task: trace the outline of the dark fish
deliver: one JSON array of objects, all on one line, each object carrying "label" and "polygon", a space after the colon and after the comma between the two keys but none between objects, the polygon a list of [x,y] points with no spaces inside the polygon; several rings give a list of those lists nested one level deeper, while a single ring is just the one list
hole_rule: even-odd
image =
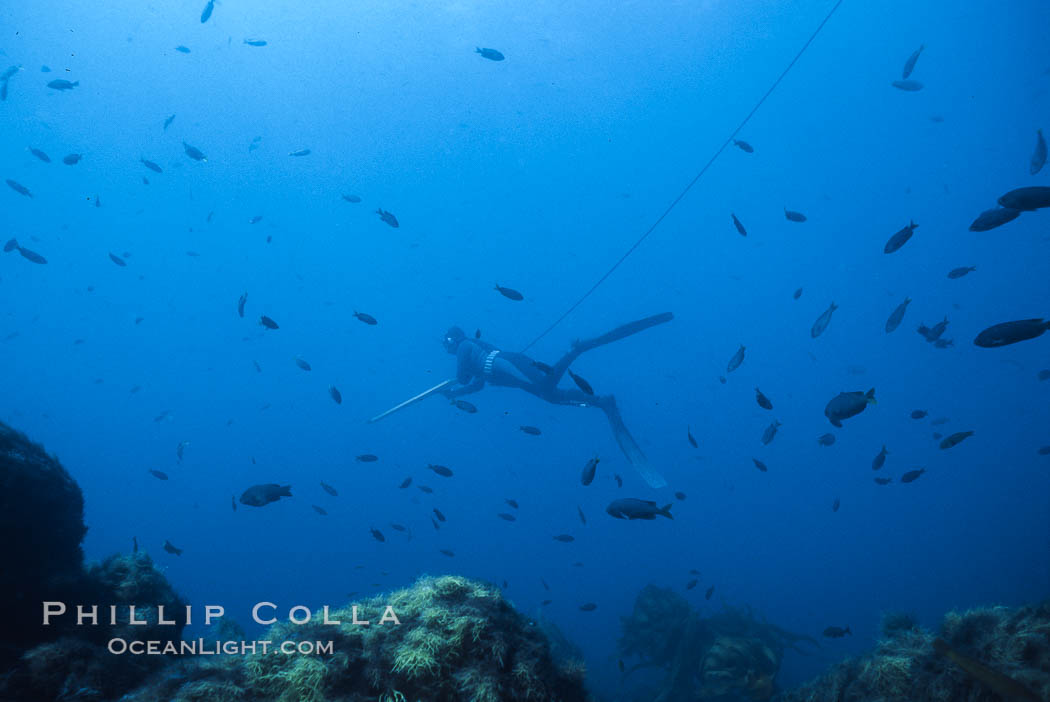
[{"label": "dark fish", "polygon": [[1040,337],[1050,326],[1050,322],[1042,319],[1028,319],[1003,323],[992,326],[980,332],[974,341],[974,345],[985,348],[996,348]]},{"label": "dark fish", "polygon": [[909,471],[903,474],[899,480],[903,483],[909,483],[915,481],[925,472],[925,468],[916,470]]},{"label": "dark fish", "polygon": [[727,363],[727,373],[730,373],[737,369],[741,365],[744,360],[746,347],[742,344]]},{"label": "dark fish", "polygon": [[33,196],[29,189],[24,186],[16,181],[9,179],[6,180],[7,185],[11,188],[16,192],[24,196],[32,198]]},{"label": "dark fish", "polygon": [[433,488],[430,487],[425,485],[417,485],[418,489],[426,494],[433,494]]},{"label": "dark fish", "polygon": [[558,541],[564,543],[569,543],[575,541],[575,539],[573,536],[566,534],[560,534],[553,537],[552,536],[553,540]]},{"label": "dark fish", "polygon": [[291,497],[291,485],[284,485],[272,484],[263,484],[253,485],[243,492],[240,498],[240,503],[251,506],[261,507],[271,503],[276,502],[282,497]]},{"label": "dark fish", "polygon": [[259,146],[261,142],[261,137],[257,136],[256,135],[250,143],[248,148],[249,152],[256,150]]},{"label": "dark fish", "polygon": [[[481,337],[481,332],[480,328],[477,328],[475,332],[474,338],[476,339],[480,339]],[[533,361],[534,365],[538,364],[540,362],[538,362]]]},{"label": "dark fish", "polygon": [[197,148],[183,141],[184,150],[187,156],[193,160],[206,162],[207,158],[203,152]]},{"label": "dark fish", "polygon": [[671,502],[659,508],[656,502],[634,498],[621,498],[610,503],[606,509],[607,513],[614,518],[632,520],[654,520],[657,515],[672,519],[673,517],[670,512]]},{"label": "dark fish", "polygon": [[51,161],[50,157],[44,152],[38,149],[34,148],[29,148],[30,153],[36,157],[43,162],[50,163]]},{"label": "dark fish", "polygon": [[262,215],[254,215],[256,216],[252,216],[249,220],[249,225],[254,225],[262,221],[263,217]]},{"label": "dark fish", "polygon": [[454,472],[450,469],[442,465],[432,464],[428,464],[426,467],[438,475],[445,477],[452,477]]},{"label": "dark fish", "polygon": [[1042,369],[1037,374],[1037,380],[1042,381],[1050,380],[1050,369]]},{"label": "dark fish", "polygon": [[545,591],[550,591],[550,587],[543,578],[540,578],[540,581]]},{"label": "dark fish", "polygon": [[332,486],[322,481],[321,480],[320,485],[324,491],[334,497],[338,496],[338,491]]},{"label": "dark fish", "polygon": [[361,202],[363,200],[359,196],[351,194],[342,194],[342,198],[347,202],[356,204]]},{"label": "dark fish", "polygon": [[456,556],[455,555],[454,551],[448,549],[438,549],[441,554],[451,558]]},{"label": "dark fish", "polygon": [[835,498],[835,499],[832,506],[832,510],[833,512],[837,512],[839,510],[840,506],[840,500],[839,498]]},{"label": "dark fish", "polygon": [[694,589],[697,585],[699,580],[694,578],[689,581],[685,586],[685,590],[690,590]]},{"label": "dark fish", "polygon": [[137,537],[133,537],[133,553],[137,553],[138,551],[138,546]]},{"label": "dark fish", "polygon": [[980,681],[999,698],[1005,700],[1029,700],[1033,702],[1037,702],[1042,698],[1024,685],[1013,678],[985,665],[979,661],[959,653],[951,647],[941,638],[935,638],[932,643],[932,647],[937,654],[951,661],[957,666],[974,678]]},{"label": "dark fish", "polygon": [[911,299],[906,297],[906,299],[896,307],[887,320],[885,324],[885,329],[886,333],[891,333],[896,330],[902,321],[905,315],[907,307],[911,301]]},{"label": "dark fish", "polygon": [[484,58],[494,61],[501,61],[505,58],[503,54],[497,50],[489,48],[476,48],[476,53],[480,54]]},{"label": "dark fish", "polygon": [[386,541],[385,537],[382,532],[375,528],[371,526],[370,531],[373,538],[377,541],[382,542]]},{"label": "dark fish", "polygon": [[541,435],[541,430],[534,426],[526,425],[522,425],[518,428],[523,432],[530,435],[537,436]]},{"label": "dark fish", "polygon": [[406,477],[399,486],[400,489],[405,489],[409,487],[412,483],[412,477]]},{"label": "dark fish", "polygon": [[62,162],[66,165],[72,166],[77,164],[82,158],[82,154],[74,153],[63,157]]},{"label": "dark fish", "polygon": [[596,468],[600,460],[598,457],[590,458],[582,470],[581,477],[581,484],[587,486],[591,484],[595,476]]},{"label": "dark fish", "polygon": [[440,522],[446,522],[446,518],[440,510],[436,508],[433,508],[433,512],[434,514]]},{"label": "dark fish", "polygon": [[183,550],[176,547],[167,540],[165,540],[163,548],[166,552],[178,556],[182,556]]},{"label": "dark fish", "polygon": [[597,605],[594,603],[584,603],[579,606],[580,611],[589,612],[597,610]]},{"label": "dark fish", "polygon": [[826,433],[821,436],[817,440],[820,445],[827,447],[832,445],[836,442],[836,437],[830,433]]},{"label": "dark fish", "polygon": [[359,462],[374,462],[378,460],[378,456],[371,454],[360,454],[354,458]]},{"label": "dark fish", "polygon": [[616,481],[617,485],[618,488],[622,488],[623,482],[623,481],[622,477],[618,474],[614,474],[614,480]]},{"label": "dark fish", "polygon": [[516,521],[517,518],[513,515],[506,513],[501,512],[496,515],[505,521],[511,522]]},{"label": "dark fish", "polygon": [[524,299],[522,294],[516,290],[496,284],[494,287],[500,294],[509,299],[515,301],[521,301]]},{"label": "dark fish", "polygon": [[765,463],[756,458],[752,458],[753,462],[756,468],[762,472],[767,472],[768,469]]},{"label": "dark fish", "polygon": [[163,130],[166,130],[171,124],[174,120],[176,115],[172,113],[172,115],[165,119],[164,123],[163,124]]},{"label": "dark fish", "polygon": [[879,485],[886,485],[892,482],[892,478],[887,478],[875,477],[873,481]]},{"label": "dark fish", "polygon": [[683,501],[686,500],[687,496],[684,492],[678,491],[677,490],[674,494],[675,498],[679,500],[679,501]]},{"label": "dark fish", "polygon": [[949,322],[946,316],[942,321],[938,323],[932,328],[927,327],[921,323],[917,330],[919,334],[923,336],[929,343],[934,343],[939,339],[946,329],[949,323]]},{"label": "dark fish", "polygon": [[843,427],[841,421],[855,416],[860,413],[870,404],[876,404],[873,387],[866,393],[860,391],[842,392],[827,403],[824,413],[832,425],[839,428]]},{"label": "dark fish", "polygon": [[911,54],[904,64],[902,72],[902,79],[907,80],[911,74],[920,55],[924,48],[924,45],[920,45],[920,47]]},{"label": "dark fish", "polygon": [[175,50],[179,52],[184,54],[188,54],[192,51],[187,47],[183,45],[180,45],[176,47],[175,46]]},{"label": "dark fish", "polygon": [[784,212],[786,219],[793,222],[802,223],[807,221],[807,217],[800,212],[788,210],[785,207]]},{"label": "dark fish", "polygon": [[376,210],[376,214],[380,215],[380,220],[394,228],[399,228],[399,223],[396,217],[391,213],[380,208]]},{"label": "dark fish", "polygon": [[[244,39],[243,42],[246,45],[257,47],[263,47],[267,45],[267,41],[258,39]],[[295,152],[289,155],[305,155],[310,153],[309,149],[305,149],[301,151],[305,153]]]},{"label": "dark fish", "polygon": [[254,367],[257,372],[261,373],[262,371],[261,367],[257,361],[253,360],[252,362]]},{"label": "dark fish", "polygon": [[829,307],[813,324],[811,328],[811,338],[817,338],[824,332],[831,320],[833,313],[837,308],[837,306],[833,301]]},{"label": "dark fish", "polygon": [[908,225],[897,232],[888,240],[884,247],[884,254],[894,253],[912,238],[914,231],[919,225],[911,221]]},{"label": "dark fish", "polygon": [[12,238],[6,242],[3,248],[3,252],[6,253],[14,250],[20,247],[19,246],[16,239]]},{"label": "dark fish", "polygon": [[959,267],[951,270],[946,276],[950,279],[957,279],[962,277],[976,270],[976,267]]},{"label": "dark fish", "polygon": [[366,324],[371,325],[377,325],[377,320],[372,316],[366,313],[362,313],[354,310],[353,316],[360,321]]},{"label": "dark fish", "polygon": [[17,65],[13,65],[6,69],[0,76],[0,82],[6,82],[21,70],[21,66]]},{"label": "dark fish", "polygon": [[275,330],[279,328],[278,324],[272,319],[265,315],[262,315],[259,320],[259,324],[270,330]]},{"label": "dark fish", "polygon": [[1050,445],[1046,445],[1048,446],[1043,446],[1038,449],[1037,453],[1041,456],[1046,456],[1050,455]]},{"label": "dark fish", "polygon": [[907,80],[896,80],[892,82],[892,86],[906,92],[915,92],[920,90],[923,88],[923,84],[918,81],[909,79]]},{"label": "dark fish", "polygon": [[432,517],[431,516],[430,520],[435,530],[440,530],[440,526],[436,520]]},{"label": "dark fish", "polygon": [[169,479],[169,476],[165,473],[159,470],[154,469],[150,469],[148,472],[159,480],[166,481]]},{"label": "dark fish", "polygon": [[938,446],[942,449],[948,449],[957,445],[976,432],[973,431],[963,431],[954,433],[942,440]]},{"label": "dark fish", "polygon": [[764,409],[768,410],[772,410],[773,406],[771,402],[761,391],[758,387],[755,388],[756,396],[756,401],[758,405]]},{"label": "dark fish", "polygon": [[19,253],[26,259],[35,264],[47,264],[47,260],[39,254],[27,248],[19,246],[18,249]]},{"label": "dark fish", "polygon": [[693,448],[698,448],[698,443],[695,438],[691,433],[690,429],[687,425],[687,439]]},{"label": "dark fish", "polygon": [[472,414],[477,413],[478,410],[476,406],[469,402],[461,399],[453,400],[450,403],[459,409],[467,413]]},{"label": "dark fish", "polygon": [[745,141],[733,139],[733,144],[743,151],[747,153],[753,153],[754,151],[753,147],[749,143]]},{"label": "dark fish", "polygon": [[204,8],[200,17],[200,21],[202,24],[207,22],[210,18],[214,9],[215,0],[208,0],[208,1]]},{"label": "dark fish", "polygon": [[803,292],[803,288],[799,288],[794,292],[793,297],[794,300],[798,300],[801,296]]},{"label": "dark fish", "polygon": [[397,523],[390,523],[389,526],[396,531],[402,532],[406,532],[409,530],[404,525]]},{"label": "dark fish", "polygon": [[747,236],[747,232],[745,228],[735,214],[731,212],[732,221],[736,229],[740,235],[745,237]]},{"label": "dark fish", "polygon": [[1013,190],[1005,194],[998,199],[998,203],[1001,207],[1022,210],[1034,210],[1050,206],[1050,186],[1030,186]]},{"label": "dark fish", "polygon": [[1035,175],[1042,169],[1047,159],[1047,144],[1043,136],[1041,129],[1037,129],[1037,143],[1030,161],[1030,174]]},{"label": "dark fish", "polygon": [[292,157],[298,157],[310,155],[311,151],[310,149],[301,149],[289,153],[288,155]]},{"label": "dark fish", "polygon": [[147,177],[143,176],[142,179],[143,184],[145,185],[149,185],[150,183],[149,179]]},{"label": "dark fish", "polygon": [[184,456],[185,448],[191,443],[187,440],[179,442],[177,446],[176,452],[177,456],[177,462],[180,463],[182,462]]},{"label": "dark fish", "polygon": [[70,81],[63,79],[55,79],[48,83],[46,87],[61,91],[73,89],[79,85],[79,81],[70,82]]},{"label": "dark fish", "polygon": [[921,419],[927,416],[928,412],[925,410],[913,410],[910,415],[912,419]]},{"label": "dark fish", "polygon": [[305,371],[311,371],[312,367],[306,360],[299,357],[295,357],[294,360],[296,365],[301,369]]},{"label": "dark fish", "polygon": [[126,261],[111,252],[108,255],[111,261],[115,264],[120,267],[126,267]]},{"label": "dark fish", "polygon": [[763,445],[768,445],[773,441],[781,424],[779,421],[775,420],[764,430],[761,441],[762,440]]},{"label": "dark fish", "polygon": [[588,395],[594,396],[594,392],[592,386],[582,377],[574,373],[571,369],[567,369],[567,373],[581,391]]},{"label": "dark fish", "polygon": [[715,588],[716,587],[712,586],[705,592],[705,600],[710,600],[713,595]]},{"label": "dark fish", "polygon": [[874,458],[871,465],[872,469],[876,471],[882,468],[885,462],[888,452],[884,444],[879,454]]},{"label": "dark fish", "polygon": [[1009,222],[1018,217],[1021,213],[1021,209],[1002,207],[998,207],[982,212],[969,227],[969,231],[980,232],[987,231]]},{"label": "dark fish", "polygon": [[852,635],[849,626],[843,628],[831,626],[822,631],[824,636],[830,638],[841,638],[847,635]]},{"label": "dark fish", "polygon": [[328,515],[327,511],[321,507],[316,505],[311,505],[315,512],[317,512],[319,515],[326,516]]},{"label": "dark fish", "polygon": [[245,317],[244,316],[244,311],[247,298],[247,292],[244,292],[239,298],[237,308],[238,313],[241,318]]},{"label": "dark fish", "polygon": [[333,401],[337,404],[342,404],[342,396],[339,390],[334,386],[330,386],[328,390],[329,394]]}]

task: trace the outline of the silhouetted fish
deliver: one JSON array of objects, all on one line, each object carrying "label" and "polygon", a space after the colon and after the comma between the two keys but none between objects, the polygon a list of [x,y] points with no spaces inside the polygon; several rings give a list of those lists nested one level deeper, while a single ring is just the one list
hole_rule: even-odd
[{"label": "silhouetted fish", "polygon": [[884,254],[894,253],[902,247],[912,238],[915,229],[919,226],[913,221],[890,237],[884,247]]},{"label": "silhouetted fish", "polygon": [[902,79],[907,80],[911,74],[920,55],[924,48],[924,45],[920,45],[920,47],[911,54],[904,64],[902,71]]},{"label": "silhouetted fish", "polygon": [[515,301],[521,301],[524,299],[522,294],[516,290],[496,284],[494,287],[500,294],[509,299]]},{"label": "silhouetted fish", "polygon": [[502,61],[506,58],[500,51],[490,48],[484,48],[476,47],[476,53],[489,60],[496,61]]}]

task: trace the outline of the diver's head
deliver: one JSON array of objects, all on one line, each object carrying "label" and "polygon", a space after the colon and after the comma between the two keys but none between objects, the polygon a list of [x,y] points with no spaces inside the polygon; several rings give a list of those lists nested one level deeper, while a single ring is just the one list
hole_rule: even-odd
[{"label": "diver's head", "polygon": [[451,354],[457,353],[460,344],[466,337],[465,332],[457,326],[453,326],[447,331],[443,340],[443,344],[447,352]]}]

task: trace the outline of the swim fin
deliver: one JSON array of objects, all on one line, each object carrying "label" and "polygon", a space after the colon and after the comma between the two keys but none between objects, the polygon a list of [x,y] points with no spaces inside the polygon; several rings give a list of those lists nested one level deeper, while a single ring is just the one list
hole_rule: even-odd
[{"label": "swim fin", "polygon": [[653,488],[666,487],[667,481],[649,463],[647,458],[627,429],[614,402],[603,408],[608,419],[615,438],[624,455],[646,483]]}]

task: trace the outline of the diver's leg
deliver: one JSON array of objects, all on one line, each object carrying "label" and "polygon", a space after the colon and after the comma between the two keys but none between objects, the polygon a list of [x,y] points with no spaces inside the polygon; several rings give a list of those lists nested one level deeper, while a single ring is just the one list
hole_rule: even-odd
[{"label": "diver's leg", "polygon": [[631,322],[616,328],[598,337],[591,339],[574,341],[571,349],[552,367],[552,371],[546,376],[546,382],[556,385],[567,370],[581,353],[619,340],[654,326],[671,321],[673,317],[673,313],[667,312]]}]

